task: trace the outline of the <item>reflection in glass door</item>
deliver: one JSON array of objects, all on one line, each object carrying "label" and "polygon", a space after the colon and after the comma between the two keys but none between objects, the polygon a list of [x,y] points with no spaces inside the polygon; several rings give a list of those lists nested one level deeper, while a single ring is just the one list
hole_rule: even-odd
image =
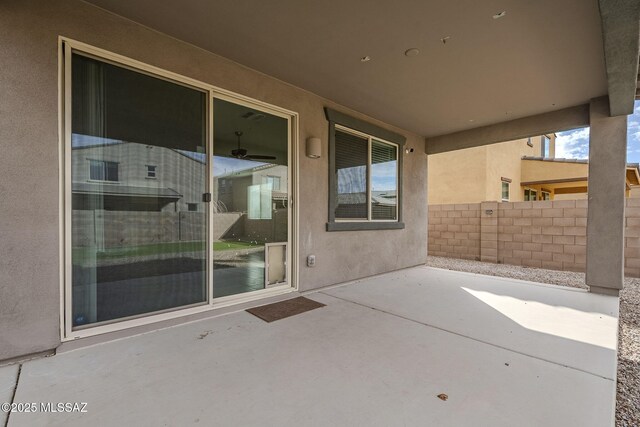
[{"label": "reflection in glass door", "polygon": [[213,107],[214,118],[213,181],[213,297],[217,298],[254,291],[288,282],[287,263],[289,247],[289,123],[288,119],[253,108],[216,98]]},{"label": "reflection in glass door", "polygon": [[206,249],[207,233],[207,204],[203,202],[203,194],[207,192],[207,93],[193,88],[74,53],[65,71],[71,74],[71,130],[70,140],[71,175],[67,187],[71,197],[70,225],[71,259],[71,323],[74,328],[208,302]]}]

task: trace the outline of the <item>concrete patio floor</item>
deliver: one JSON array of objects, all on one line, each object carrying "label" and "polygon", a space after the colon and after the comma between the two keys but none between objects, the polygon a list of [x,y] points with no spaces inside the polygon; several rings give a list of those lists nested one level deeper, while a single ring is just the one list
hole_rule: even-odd
[{"label": "concrete patio floor", "polygon": [[[19,374],[13,402],[87,402],[87,413],[11,413],[8,426],[75,425],[113,426],[202,425],[245,426],[365,425],[370,426],[611,426],[614,418],[618,299],[568,288],[417,266],[305,295],[327,306],[269,324],[243,311],[63,353],[23,364],[19,373],[16,366],[0,367],[0,399],[10,398]],[[437,397],[441,392],[449,396],[445,402]]]}]

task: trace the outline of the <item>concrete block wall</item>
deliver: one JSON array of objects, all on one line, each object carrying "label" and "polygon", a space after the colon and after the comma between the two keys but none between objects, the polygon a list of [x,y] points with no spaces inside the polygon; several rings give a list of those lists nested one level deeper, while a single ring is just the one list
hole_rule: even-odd
[{"label": "concrete block wall", "polygon": [[480,226],[481,222],[480,213],[481,206],[478,202],[474,204],[436,205],[429,206],[428,215],[428,253],[432,255],[465,259],[480,260]]},{"label": "concrete block wall", "polygon": [[[492,202],[463,205],[429,205],[429,226],[428,249],[429,255],[466,259],[567,271],[585,272],[586,263],[586,242],[587,200],[566,200],[504,203]],[[640,199],[626,199],[625,222],[625,276],[640,277]],[[467,212],[464,218],[473,218],[462,231],[462,212]],[[466,234],[467,240],[462,239]]]},{"label": "concrete block wall", "polygon": [[480,236],[481,240],[480,244],[481,250],[481,256],[480,260],[484,262],[489,262],[496,263],[498,259],[499,240],[498,239],[498,227],[499,223],[498,218],[498,202],[483,202],[481,205],[481,217]]},{"label": "concrete block wall", "polygon": [[549,201],[500,203],[498,210],[498,262],[513,265],[519,265],[557,270],[584,271],[586,263],[586,234],[587,200],[562,200],[560,201]]},{"label": "concrete block wall", "polygon": [[635,277],[640,277],[640,198],[626,198],[625,215],[625,231],[624,270],[626,276]]}]

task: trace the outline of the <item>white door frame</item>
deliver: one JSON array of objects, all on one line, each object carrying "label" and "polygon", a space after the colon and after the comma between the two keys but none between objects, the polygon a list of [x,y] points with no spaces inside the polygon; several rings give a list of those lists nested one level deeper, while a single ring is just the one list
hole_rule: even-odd
[{"label": "white door frame", "polygon": [[[297,207],[299,174],[298,165],[299,116],[296,112],[245,96],[120,55],[66,37],[60,36],[58,42],[59,103],[60,203],[60,276],[60,333],[63,342],[168,320],[242,303],[257,300],[298,290],[298,242],[299,216]],[[213,299],[213,267],[212,263],[213,243],[213,203],[207,203],[207,298],[205,302],[123,319],[119,319],[79,329],[72,329],[71,274],[72,270],[71,249],[71,79],[71,55],[72,51],[139,72],[187,86],[208,94],[207,150],[207,191],[212,194],[213,184],[213,100],[217,98],[263,111],[288,120],[288,163],[289,169],[288,190],[289,194],[288,224],[289,246],[287,253],[287,275],[289,279],[286,284],[246,293]]]}]

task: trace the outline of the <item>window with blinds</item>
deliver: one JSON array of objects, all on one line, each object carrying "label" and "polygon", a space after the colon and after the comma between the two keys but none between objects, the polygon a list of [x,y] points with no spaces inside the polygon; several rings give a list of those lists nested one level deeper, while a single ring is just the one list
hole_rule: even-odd
[{"label": "window with blinds", "polygon": [[398,149],[397,145],[375,139],[370,136],[350,131],[346,129],[336,129],[335,136],[335,173],[336,177],[335,206],[335,220],[382,221],[397,221],[398,217],[397,201],[398,177]]},{"label": "window with blinds", "polygon": [[367,196],[367,171],[369,144],[369,140],[343,131],[336,130],[335,139],[335,169],[337,186],[335,215],[337,219],[368,219]]},{"label": "window with blinds", "polygon": [[118,182],[118,163],[113,161],[93,160],[89,160],[90,169],[90,179],[98,181],[109,181]]}]

